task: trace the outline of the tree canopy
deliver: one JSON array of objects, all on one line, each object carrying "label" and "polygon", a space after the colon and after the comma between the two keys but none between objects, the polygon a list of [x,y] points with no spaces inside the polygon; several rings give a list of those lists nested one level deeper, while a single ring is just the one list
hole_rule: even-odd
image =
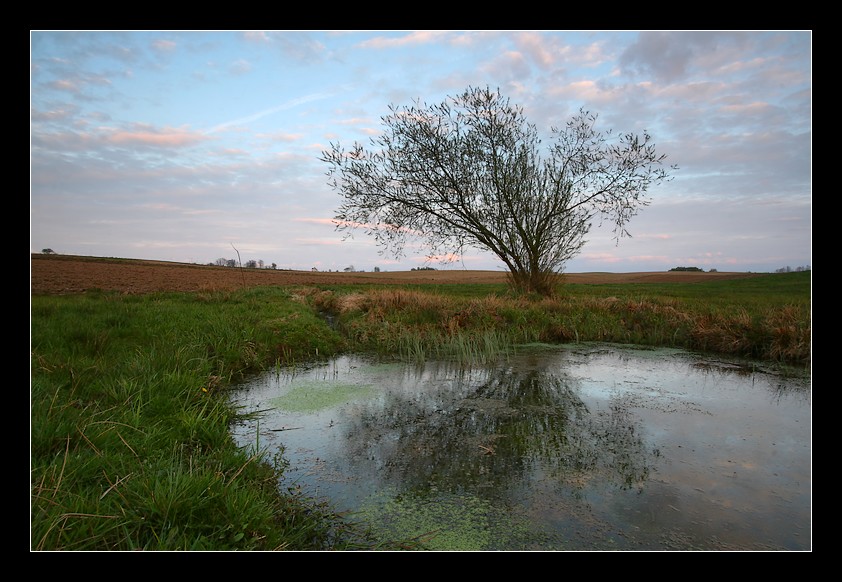
[{"label": "tree canopy", "polygon": [[370,140],[369,149],[356,142],[348,149],[335,142],[320,158],[329,165],[329,184],[344,198],[334,217],[337,229],[350,233],[359,228],[374,238],[381,251],[403,256],[411,242],[421,242],[429,256],[460,255],[468,247],[492,252],[507,266],[512,284],[518,290],[551,295],[565,263],[580,252],[594,220],[610,222],[616,239],[629,235],[625,227],[640,207],[648,205],[647,189],[669,177],[664,155],[658,154],[649,134],[601,132],[596,130],[597,116],[581,108],[564,128],[551,128],[551,143],[544,145],[534,124],[527,122],[523,109],[489,88],[472,88],[439,104],[390,105],[390,113],[381,118],[384,132]]}]

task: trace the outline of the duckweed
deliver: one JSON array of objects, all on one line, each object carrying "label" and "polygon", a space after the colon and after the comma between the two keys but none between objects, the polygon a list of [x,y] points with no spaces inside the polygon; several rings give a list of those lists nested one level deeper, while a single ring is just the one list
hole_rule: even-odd
[{"label": "duckweed", "polygon": [[374,386],[336,382],[310,381],[295,386],[286,394],[270,400],[270,404],[277,409],[300,413],[312,413],[338,406],[355,399],[368,397],[374,390]]}]

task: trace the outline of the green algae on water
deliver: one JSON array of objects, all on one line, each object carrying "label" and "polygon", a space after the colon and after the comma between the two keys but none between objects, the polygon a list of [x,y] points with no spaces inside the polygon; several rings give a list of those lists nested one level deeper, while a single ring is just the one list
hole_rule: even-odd
[{"label": "green algae on water", "polygon": [[293,387],[287,394],[271,399],[270,404],[277,409],[299,413],[313,413],[339,406],[349,401],[370,396],[374,390],[374,386],[338,382],[310,381]]},{"label": "green algae on water", "polygon": [[432,551],[473,551],[498,550],[513,546],[526,548],[559,548],[558,540],[552,536],[533,531],[525,519],[496,509],[491,501],[466,493],[438,493],[431,496],[420,496],[409,494],[397,494],[393,491],[381,491],[361,506],[357,515],[384,539],[413,539],[421,542],[424,549]]}]

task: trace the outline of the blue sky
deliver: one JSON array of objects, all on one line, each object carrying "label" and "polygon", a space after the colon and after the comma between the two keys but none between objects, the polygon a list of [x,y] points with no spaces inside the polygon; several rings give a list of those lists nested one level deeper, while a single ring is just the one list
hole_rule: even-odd
[{"label": "blue sky", "polygon": [[[390,104],[437,103],[472,86],[499,88],[546,136],[583,107],[599,115],[599,128],[623,132],[648,130],[669,163],[680,166],[673,180],[649,191],[651,202],[627,225],[632,236],[615,244],[610,227],[593,228],[580,255],[566,264],[566,271],[661,271],[683,265],[723,271],[765,271],[811,265],[812,31],[526,31],[30,31],[30,152],[30,251],[199,263],[238,257],[293,269],[406,270],[427,264],[423,253],[398,259],[382,254],[362,232],[346,241],[330,222],[342,200],[326,183],[327,165],[318,158],[331,142],[369,144]],[[504,270],[500,260],[477,250],[442,268]]]}]

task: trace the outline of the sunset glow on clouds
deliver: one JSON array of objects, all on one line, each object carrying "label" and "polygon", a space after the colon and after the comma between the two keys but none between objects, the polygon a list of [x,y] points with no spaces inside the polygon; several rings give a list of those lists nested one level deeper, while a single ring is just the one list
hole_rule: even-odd
[{"label": "sunset glow on clouds", "polygon": [[[765,271],[811,264],[812,35],[810,31],[602,32],[482,31],[219,31],[31,32],[30,184],[32,253],[49,247],[58,253],[207,263],[240,252],[243,260],[259,260],[285,268],[407,270],[427,263],[423,251],[398,259],[381,253],[362,232],[347,241],[332,219],[342,200],[328,187],[321,152],[336,141],[348,146],[376,135],[390,104],[407,105],[417,98],[432,105],[471,86],[498,88],[547,136],[583,107],[599,115],[599,128],[651,133],[656,144],[679,169],[674,180],[650,192],[652,200],[628,225],[632,238],[613,241],[611,228],[595,225],[581,254],[566,265],[567,272],[665,270],[678,266],[737,271]],[[450,268],[504,269],[496,257],[474,251],[450,258]]]}]

